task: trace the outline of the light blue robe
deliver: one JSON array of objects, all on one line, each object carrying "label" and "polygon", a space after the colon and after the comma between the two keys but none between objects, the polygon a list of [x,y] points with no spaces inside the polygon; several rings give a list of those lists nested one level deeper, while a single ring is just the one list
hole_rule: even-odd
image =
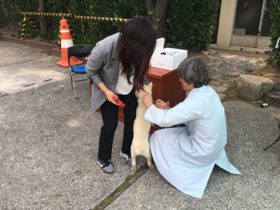
[{"label": "light blue robe", "polygon": [[153,158],[159,171],[164,177],[168,181],[178,189],[184,193],[201,199],[212,171],[215,164],[227,171],[234,174],[241,174],[234,166],[229,163],[226,153],[224,149],[227,141],[226,121],[225,116],[224,109],[216,92],[209,86],[202,86],[202,87],[191,90],[188,96],[185,100],[169,110],[161,110],[152,105],[145,114],[145,119],[162,127],[168,127],[179,124],[185,123],[187,127],[172,128],[168,128],[156,131],[150,138],[150,147]]}]

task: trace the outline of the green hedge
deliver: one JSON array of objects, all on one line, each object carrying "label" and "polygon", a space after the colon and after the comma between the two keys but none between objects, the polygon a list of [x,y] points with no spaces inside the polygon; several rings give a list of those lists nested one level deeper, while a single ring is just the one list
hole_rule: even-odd
[{"label": "green hedge", "polygon": [[280,0],[273,0],[272,2],[275,6],[271,12],[271,16],[270,14],[271,19],[273,19],[272,27],[271,27],[269,36],[271,37],[271,45],[269,46],[272,50],[272,56],[267,60],[266,60],[268,65],[272,65],[275,64],[278,66],[278,70],[280,73],[280,48],[275,48],[277,41],[280,36]]},{"label": "green hedge", "polygon": [[[206,50],[209,46],[214,20],[214,16],[219,6],[217,0],[169,0],[166,22],[166,43],[170,44],[174,47],[181,47],[193,51],[197,51]],[[62,1],[52,0],[46,0],[46,8],[48,13],[69,13],[77,15],[86,16],[112,17],[121,18],[130,18],[141,15],[147,16],[145,1],[141,0],[118,0],[114,1],[110,0],[66,0]],[[101,22],[89,20],[82,20],[70,19],[69,22],[77,35],[74,39],[75,44],[94,44],[101,39],[107,36],[115,33],[120,30],[122,23],[108,22]],[[11,24],[21,21],[23,17],[19,12],[37,12],[39,7],[38,0],[30,0],[26,1],[18,0],[0,0],[0,9],[5,8],[5,22]],[[59,29],[59,18],[47,17],[47,25],[49,30],[46,32],[40,32],[36,34],[44,40],[48,41],[57,37]],[[34,34],[32,27],[27,20],[26,34]],[[36,26],[40,28],[39,16],[31,16],[35,22]],[[8,13],[13,14],[9,20]],[[21,32],[19,31],[18,37]]]},{"label": "green hedge", "polygon": [[169,4],[167,13],[166,28],[166,33],[167,41],[177,47],[181,47],[189,50],[196,51],[207,50],[210,44],[210,38],[212,34],[214,19],[215,14],[219,6],[218,0],[172,0]]}]

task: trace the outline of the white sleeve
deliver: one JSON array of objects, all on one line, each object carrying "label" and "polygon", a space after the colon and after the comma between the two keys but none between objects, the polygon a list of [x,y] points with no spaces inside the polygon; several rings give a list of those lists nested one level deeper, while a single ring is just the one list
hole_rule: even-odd
[{"label": "white sleeve", "polygon": [[196,96],[190,96],[185,99],[185,100],[174,107],[170,109],[166,110],[162,110],[153,105],[147,110],[144,117],[146,120],[158,125],[162,127],[168,127],[179,124],[188,122],[189,121],[197,119],[201,117],[203,112],[203,106],[202,104]]}]

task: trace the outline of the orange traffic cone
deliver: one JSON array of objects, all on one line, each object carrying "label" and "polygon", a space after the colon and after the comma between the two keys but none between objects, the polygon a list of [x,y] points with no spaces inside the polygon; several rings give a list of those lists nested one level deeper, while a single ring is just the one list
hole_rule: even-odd
[{"label": "orange traffic cone", "polygon": [[[69,67],[68,62],[68,47],[74,46],[73,45],[73,43],[69,28],[66,19],[62,19],[60,22],[61,40],[61,61],[58,61],[57,64],[58,65],[65,67]],[[83,64],[83,61],[79,60],[78,58],[73,56],[73,57],[70,58],[70,65],[78,65]]]}]

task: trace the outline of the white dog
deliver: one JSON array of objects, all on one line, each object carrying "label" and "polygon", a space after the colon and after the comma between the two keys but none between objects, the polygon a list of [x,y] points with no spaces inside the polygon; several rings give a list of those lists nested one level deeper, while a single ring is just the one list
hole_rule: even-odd
[{"label": "white dog", "polygon": [[150,169],[153,169],[154,167],[151,161],[151,154],[150,152],[148,139],[149,137],[149,133],[151,126],[151,122],[148,121],[144,119],[144,116],[147,110],[147,108],[143,103],[142,99],[147,93],[151,94],[152,90],[152,82],[150,82],[149,85],[144,85],[144,90],[147,92],[145,92],[141,90],[140,91],[135,93],[137,98],[138,98],[138,106],[136,112],[136,118],[134,122],[134,128],[133,126],[134,136],[133,141],[131,147],[132,169],[134,172],[136,169],[136,157],[139,155],[143,156],[147,158],[147,162]]}]

